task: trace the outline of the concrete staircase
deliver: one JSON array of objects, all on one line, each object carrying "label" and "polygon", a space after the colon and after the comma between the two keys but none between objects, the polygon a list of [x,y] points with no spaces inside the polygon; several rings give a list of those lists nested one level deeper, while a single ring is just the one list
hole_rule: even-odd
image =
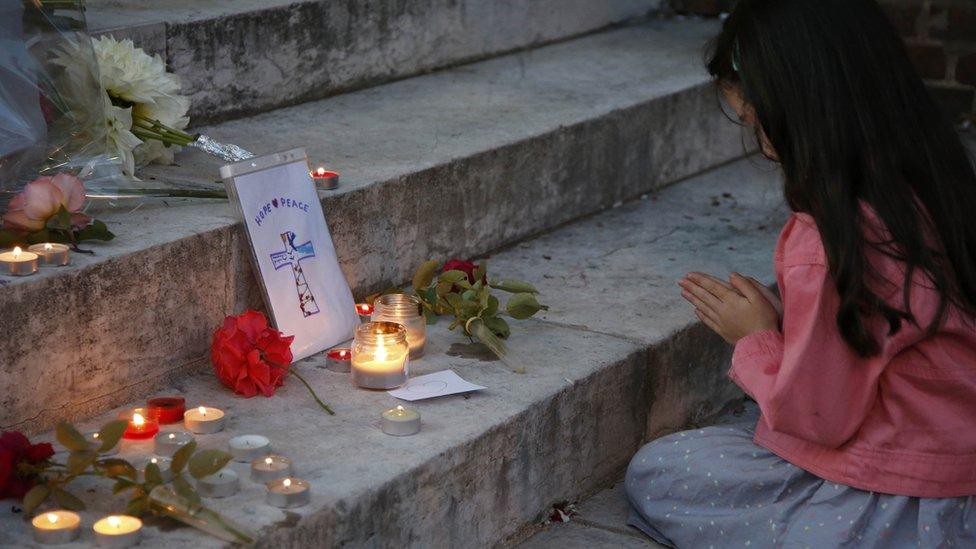
[{"label": "concrete staircase", "polygon": [[[221,388],[209,371],[209,336],[225,315],[262,305],[238,222],[226,202],[180,201],[112,212],[106,218],[118,238],[66,268],[22,279],[0,279],[0,327],[8,341],[0,350],[0,427],[41,434],[60,418],[98,424],[116,407],[173,391],[226,410],[232,419],[226,431],[200,442],[218,448],[233,434],[265,433],[315,487],[313,504],[286,514],[263,505],[256,484],[222,503],[221,510],[262,530],[262,546],[485,546],[518,539],[551,503],[593,493],[617,477],[641,442],[707,415],[739,395],[723,377],[729,349],[695,322],[674,289],[673,280],[691,268],[724,273],[733,268],[769,277],[771,248],[783,213],[773,168],[744,155],[740,132],[721,115],[700,61],[701,44],[717,27],[703,21],[634,21],[657,2],[626,0],[603,2],[505,0],[505,9],[472,0],[410,2],[169,2],[163,7],[109,0],[91,0],[91,25],[135,40],[162,54],[187,83],[201,131],[261,153],[305,145],[313,162],[342,171],[342,188],[320,194],[345,275],[358,296],[407,279],[424,259],[491,255],[492,271],[534,281],[552,309],[542,319],[518,324],[512,342],[532,364],[525,376],[514,375],[442,325],[433,330],[429,355],[414,365],[414,375],[450,368],[490,390],[476,396],[420,403],[426,426],[418,437],[392,440],[374,425],[392,398],[353,389],[345,376],[321,370],[322,356],[296,365],[339,414],[335,419],[319,416],[301,387],[290,383],[273,399],[240,400]],[[219,164],[194,152],[183,152],[174,166],[147,169],[144,178],[214,186]],[[165,532],[151,528],[144,545],[217,545],[189,528]],[[29,526],[3,512],[0,535],[27,541]],[[122,455],[145,455],[147,447],[131,443]],[[94,508],[118,506],[106,495]]]}]

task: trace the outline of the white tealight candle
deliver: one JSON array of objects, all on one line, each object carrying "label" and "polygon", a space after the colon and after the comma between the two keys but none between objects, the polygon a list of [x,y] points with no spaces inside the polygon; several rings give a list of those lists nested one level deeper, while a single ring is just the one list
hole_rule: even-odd
[{"label": "white tealight candle", "polygon": [[229,449],[234,461],[247,463],[257,458],[271,454],[271,443],[268,438],[260,435],[242,435],[232,438],[229,442]]},{"label": "white tealight candle", "polygon": [[93,525],[96,539],[96,543],[99,547],[114,548],[124,548],[138,543],[141,535],[142,521],[136,517],[125,515],[113,515],[101,519]]},{"label": "white tealight candle", "polygon": [[279,478],[290,476],[292,473],[292,461],[286,457],[278,455],[270,455],[254,459],[251,464],[251,479],[256,482],[264,483]]},{"label": "white tealight candle", "polygon": [[267,503],[276,507],[283,508],[297,507],[307,504],[310,498],[310,486],[308,482],[301,479],[289,477],[272,480],[266,483],[267,490],[266,499]]},{"label": "white tealight candle", "polygon": [[228,497],[236,494],[239,489],[240,484],[239,477],[236,472],[231,469],[225,468],[216,473],[197,480],[197,487],[198,491],[202,496],[214,498],[219,498]]},{"label": "white tealight candle", "polygon": [[14,276],[24,276],[33,274],[38,271],[38,262],[39,256],[32,252],[25,252],[19,246],[10,251],[0,253],[0,272]]},{"label": "white tealight candle", "polygon": [[224,426],[225,415],[223,411],[216,408],[200,406],[198,408],[187,410],[184,415],[184,425],[186,429],[196,434],[210,434],[218,432],[222,430]]},{"label": "white tealight candle", "polygon": [[161,432],[156,435],[154,441],[154,451],[157,455],[164,456],[171,456],[176,453],[179,449],[185,446],[195,439],[190,433],[180,431],[178,432]]},{"label": "white tealight candle", "polygon": [[[97,431],[92,431],[84,434],[85,439],[89,442],[89,449],[97,451],[101,448],[103,442],[100,438],[101,434]],[[110,449],[100,454],[102,456],[110,456],[118,453],[119,444],[118,443]]]},{"label": "white tealight candle", "polygon": [[164,483],[172,480],[174,475],[171,468],[172,464],[172,459],[165,457],[153,457],[143,462],[138,471],[140,480],[144,482],[145,480],[145,471],[149,464],[154,464],[159,468],[161,477]]},{"label": "white tealight candle", "polygon": [[396,436],[407,436],[415,434],[419,432],[421,428],[421,418],[419,412],[413,409],[406,408],[399,404],[396,408],[386,411],[381,414],[381,428],[384,433]]},{"label": "white tealight candle", "polygon": [[44,243],[40,244],[35,244],[28,247],[28,251],[35,253],[39,256],[39,263],[41,267],[52,267],[69,265],[70,259],[70,248],[66,245],[58,243]]},{"label": "white tealight candle", "polygon": [[78,537],[80,518],[78,514],[71,511],[59,510],[40,514],[32,519],[33,533],[34,540],[41,544],[58,544],[69,543]]}]

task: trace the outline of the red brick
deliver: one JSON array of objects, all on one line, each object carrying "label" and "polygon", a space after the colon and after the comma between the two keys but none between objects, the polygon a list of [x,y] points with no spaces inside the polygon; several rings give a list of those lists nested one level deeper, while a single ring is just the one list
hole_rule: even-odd
[{"label": "red brick", "polygon": [[969,53],[971,54],[961,56],[958,61],[956,68],[956,81],[965,85],[976,86],[976,53]]},{"label": "red brick", "polygon": [[976,5],[971,6],[952,6],[945,8],[947,11],[945,28],[932,28],[931,33],[932,37],[950,41],[976,43]]},{"label": "red brick", "polygon": [[895,5],[885,5],[884,8],[893,24],[901,35],[906,36],[916,36],[916,23],[919,17],[921,10],[920,1],[918,5],[909,6]]},{"label": "red brick", "polygon": [[947,67],[947,58],[942,47],[933,45],[916,45],[908,44],[908,50],[909,56],[922,78],[934,80],[941,80],[945,78]]}]

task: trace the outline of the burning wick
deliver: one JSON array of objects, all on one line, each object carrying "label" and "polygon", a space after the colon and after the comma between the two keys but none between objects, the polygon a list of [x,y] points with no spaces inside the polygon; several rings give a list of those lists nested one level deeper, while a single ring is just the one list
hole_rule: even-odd
[{"label": "burning wick", "polygon": [[283,486],[287,488],[288,487],[290,487],[292,483],[290,478],[286,478],[283,482]]},{"label": "burning wick", "polygon": [[115,528],[119,528],[121,524],[121,520],[117,517],[115,516],[112,516],[108,517],[107,521],[109,525]]},{"label": "burning wick", "polygon": [[267,465],[271,465],[273,461],[269,456],[268,458],[264,458],[266,459],[264,460]]},{"label": "burning wick", "polygon": [[319,177],[323,177],[325,175],[326,171],[323,167],[320,167],[316,169],[316,173]]},{"label": "burning wick", "polygon": [[44,250],[46,251],[50,251],[54,248],[53,247],[50,243],[46,243],[45,245],[44,243]]},{"label": "burning wick", "polygon": [[52,513],[48,513],[46,517],[48,521],[52,524],[54,524],[58,522],[59,518],[56,514]]},{"label": "burning wick", "polygon": [[133,416],[133,424],[136,426],[143,426],[145,423],[145,418],[139,413],[134,413]]},{"label": "burning wick", "polygon": [[13,252],[12,251],[15,260],[16,259],[22,254],[22,249],[19,247],[14,247]]},{"label": "burning wick", "polygon": [[200,414],[205,416],[206,414],[206,408],[202,406],[201,405],[198,409],[198,410]]}]

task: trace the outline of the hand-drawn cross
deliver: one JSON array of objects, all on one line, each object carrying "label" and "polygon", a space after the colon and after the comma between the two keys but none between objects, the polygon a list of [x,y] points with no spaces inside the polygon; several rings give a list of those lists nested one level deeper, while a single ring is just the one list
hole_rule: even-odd
[{"label": "hand-drawn cross", "polygon": [[301,261],[315,256],[311,240],[295,246],[294,240],[296,236],[293,232],[287,231],[280,235],[286,250],[270,254],[275,271],[285,267],[290,267],[293,272],[299,300],[300,307],[305,317],[317,314],[319,310],[314,297],[306,281],[301,264]]}]

